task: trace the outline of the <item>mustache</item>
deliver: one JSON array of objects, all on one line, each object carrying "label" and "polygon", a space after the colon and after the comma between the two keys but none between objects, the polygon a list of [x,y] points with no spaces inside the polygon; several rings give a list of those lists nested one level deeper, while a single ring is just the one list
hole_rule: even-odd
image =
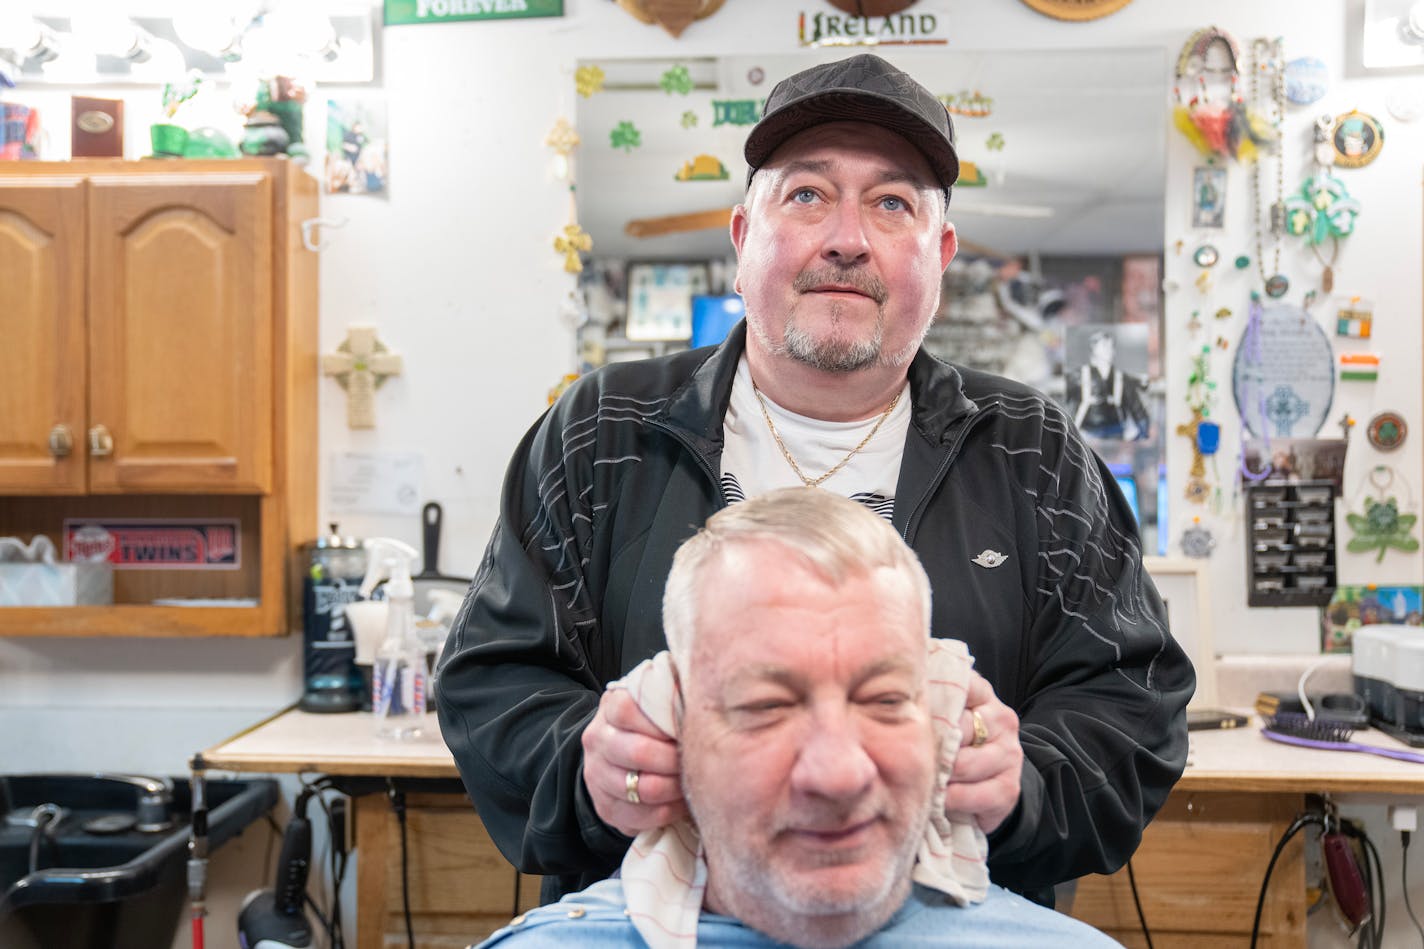
[{"label": "mustache", "polygon": [[849,286],[858,292],[872,299],[878,304],[883,304],[887,296],[885,285],[880,279],[861,267],[828,267],[816,270],[808,270],[800,272],[793,281],[793,289],[799,293],[806,293],[827,285]]}]

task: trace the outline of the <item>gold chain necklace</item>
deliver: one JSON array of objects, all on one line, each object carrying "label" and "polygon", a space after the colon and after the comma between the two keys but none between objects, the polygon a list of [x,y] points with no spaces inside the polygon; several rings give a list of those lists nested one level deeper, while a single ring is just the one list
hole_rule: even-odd
[{"label": "gold chain necklace", "polygon": [[754,381],[752,387],[760,406],[764,419],[775,442],[787,462],[799,479],[808,487],[818,487],[844,467],[854,456],[862,450],[875,435],[894,409],[900,397],[900,391],[895,395],[867,434],[845,457],[819,477],[812,479],[804,473],[784,443],[777,430],[770,415],[766,401]]}]

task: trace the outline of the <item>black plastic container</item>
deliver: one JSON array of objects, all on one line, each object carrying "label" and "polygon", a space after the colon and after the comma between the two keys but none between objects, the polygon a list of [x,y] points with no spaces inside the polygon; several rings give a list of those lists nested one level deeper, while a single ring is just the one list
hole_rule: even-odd
[{"label": "black plastic container", "polygon": [[[98,775],[0,775],[0,786],[8,787],[9,814],[22,818],[44,803],[57,805],[63,813],[36,850],[39,869],[29,872],[33,828],[0,824],[0,947],[7,949],[165,949],[173,943],[185,900],[191,790],[187,779],[173,779],[172,800],[165,810],[174,823],[164,831],[142,832],[133,827],[114,831],[140,812],[141,790],[131,784]],[[214,850],[269,812],[278,800],[278,784],[271,779],[215,780],[206,781],[209,816],[209,850]]]},{"label": "black plastic container", "polygon": [[356,653],[354,632],[345,617],[345,605],[361,598],[359,591],[366,570],[367,556],[361,541],[339,535],[336,524],[331,524],[331,534],[303,545],[303,621],[304,643],[303,661],[304,689],[299,704],[304,711],[320,713],[351,712],[365,707],[362,679],[355,663]]}]

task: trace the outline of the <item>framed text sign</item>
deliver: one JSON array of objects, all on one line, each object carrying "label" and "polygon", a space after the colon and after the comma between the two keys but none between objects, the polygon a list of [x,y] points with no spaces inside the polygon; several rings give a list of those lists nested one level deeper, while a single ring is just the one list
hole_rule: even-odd
[{"label": "framed text sign", "polygon": [[415,24],[473,20],[487,20],[563,16],[563,0],[384,0],[384,24],[389,25]]}]

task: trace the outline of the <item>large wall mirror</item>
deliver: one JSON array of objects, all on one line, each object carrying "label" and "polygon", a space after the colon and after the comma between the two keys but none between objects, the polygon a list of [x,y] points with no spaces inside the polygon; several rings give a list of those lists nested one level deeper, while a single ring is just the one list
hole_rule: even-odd
[{"label": "large wall mirror", "polygon": [[[945,277],[942,306],[925,344],[943,358],[1019,377],[1062,401],[1112,468],[1139,512],[1148,552],[1158,552],[1159,485],[1165,457],[1161,310],[1168,55],[1162,48],[1118,48],[1110,50],[986,51],[878,50],[943,98],[952,110],[965,174],[954,190],[949,213],[960,235],[961,253]],[[776,80],[816,62],[845,57],[850,51],[834,49],[761,56],[582,61],[602,72],[602,90],[577,102],[577,196],[579,220],[594,242],[582,283],[588,316],[579,336],[585,364],[652,355],[689,345],[695,315],[692,298],[709,297],[707,311],[730,291],[734,258],[725,222],[743,194],[747,169],[740,155],[746,132]]]}]

